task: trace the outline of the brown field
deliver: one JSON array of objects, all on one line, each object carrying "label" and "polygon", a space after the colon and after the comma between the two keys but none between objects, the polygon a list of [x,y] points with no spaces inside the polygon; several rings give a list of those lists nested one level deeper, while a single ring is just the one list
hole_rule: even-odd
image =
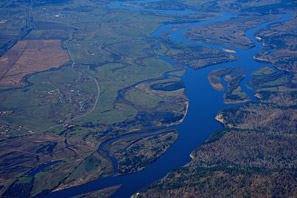
[{"label": "brown field", "polygon": [[23,41],[18,41],[18,43],[4,55],[0,59],[0,86],[9,87],[17,87],[22,85],[21,80],[27,75],[59,67],[67,62],[69,59],[67,52],[61,49],[61,40],[25,40]]},{"label": "brown field", "polygon": [[66,140],[65,138],[57,136],[39,135],[33,135],[29,136],[25,136],[11,139],[1,142],[0,149],[0,185],[5,185],[6,182],[13,180],[18,176],[31,170],[43,164],[58,160],[63,160],[70,157],[77,156],[82,156],[96,150],[97,145],[82,141]]}]

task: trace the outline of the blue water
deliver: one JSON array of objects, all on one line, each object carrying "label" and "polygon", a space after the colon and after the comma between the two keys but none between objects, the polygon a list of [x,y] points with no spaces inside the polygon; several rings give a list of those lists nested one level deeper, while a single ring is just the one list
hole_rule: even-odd
[{"label": "blue water", "polygon": [[33,176],[37,174],[37,173],[50,166],[58,163],[62,161],[60,160],[58,161],[56,161],[45,164],[39,167],[28,174],[28,176]]},{"label": "blue water", "polygon": [[[250,77],[250,73],[264,65],[253,60],[253,55],[260,51],[262,47],[261,43],[256,41],[253,37],[253,33],[256,29],[263,28],[272,22],[269,22],[247,31],[245,35],[257,45],[254,48],[247,50],[232,48],[227,49],[237,50],[238,61],[227,63],[217,65],[201,69],[196,71],[190,68],[186,68],[187,72],[182,78],[185,84],[187,96],[190,103],[187,115],[183,123],[175,127],[179,132],[179,137],[172,147],[152,165],[142,171],[133,174],[122,176],[113,176],[99,179],[95,181],[86,184],[50,194],[43,197],[69,197],[97,190],[119,184],[124,184],[112,197],[117,197],[122,198],[129,197],[142,188],[163,177],[173,169],[184,165],[190,161],[190,154],[198,145],[202,143],[215,131],[223,127],[219,123],[215,121],[215,117],[219,111],[229,106],[223,103],[223,92],[217,92],[211,87],[207,79],[209,72],[215,69],[226,67],[241,67],[247,74],[246,79],[241,83],[242,87],[253,100],[255,100],[253,90],[245,88],[244,84],[248,84]],[[152,37],[159,36],[161,31],[168,31],[171,35],[170,40],[196,45],[198,44],[188,40],[182,36],[184,31],[190,28],[229,19],[237,15],[230,13],[222,13],[221,17],[214,19],[193,24],[192,26],[175,31],[170,31],[171,27],[179,24],[166,25],[162,26],[151,35]],[[141,8],[137,8],[124,6],[117,2],[109,5],[120,9],[127,9],[137,11],[144,10]],[[194,12],[189,10],[181,11],[167,11],[161,10],[160,12],[168,14],[188,14]],[[227,47],[207,44],[203,43],[198,45],[208,46],[220,50]],[[281,19],[273,22],[284,21],[292,17],[290,14],[284,14]],[[147,0],[144,2],[153,2],[157,0]],[[115,159],[111,158],[116,167]],[[103,145],[97,150],[103,150]],[[150,9],[145,9],[148,11],[155,11]],[[161,57],[165,61],[172,62]],[[138,4],[145,1],[135,2]],[[134,1],[124,3],[135,3]],[[168,73],[163,76],[170,76]],[[107,143],[115,140],[109,140]]]}]

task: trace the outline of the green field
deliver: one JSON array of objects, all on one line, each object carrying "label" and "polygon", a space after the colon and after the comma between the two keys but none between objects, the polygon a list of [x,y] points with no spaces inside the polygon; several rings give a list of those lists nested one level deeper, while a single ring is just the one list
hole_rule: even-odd
[{"label": "green field", "polygon": [[[153,13],[138,12],[106,7],[106,2],[97,3],[92,1],[73,0],[56,3],[49,3],[42,1],[30,4],[20,1],[14,2],[6,1],[0,4],[1,22],[0,44],[3,54],[19,40],[61,40],[61,49],[68,51],[69,61],[57,69],[53,69],[25,76],[23,85],[15,88],[5,87],[0,87],[0,140],[8,143],[10,138],[22,138],[27,145],[35,144],[27,154],[31,160],[36,159],[39,151],[45,152],[44,157],[34,167],[26,166],[29,162],[22,162],[10,160],[10,170],[0,176],[0,194],[6,193],[10,196],[18,196],[22,189],[29,196],[79,185],[109,174],[113,166],[105,154],[96,152],[100,143],[124,134],[136,131],[146,131],[178,124],[186,114],[188,102],[184,93],[183,84],[179,78],[173,77],[165,79],[163,73],[173,71],[172,75],[182,76],[184,71],[175,72],[175,68],[150,52],[155,44],[144,40],[162,24],[177,20],[178,16]],[[30,171],[50,162],[49,156],[55,156],[54,159],[63,161],[41,171],[34,176],[27,176]],[[65,150],[64,146],[72,145],[71,141],[76,141],[77,147],[71,147],[73,153],[67,151],[62,155],[58,152]],[[152,141],[144,139],[141,144],[148,153],[152,148],[144,142]],[[206,14],[191,16],[197,20],[213,16]],[[20,162],[24,168],[16,172],[14,168]],[[154,90],[150,87],[155,84],[162,88]],[[146,167],[155,160],[150,157],[151,162],[139,166]],[[25,145],[19,145],[18,150],[26,150]],[[39,141],[37,137],[45,137],[46,140]],[[124,158],[131,158],[129,152]],[[8,145],[3,151],[11,149]],[[35,136],[36,142],[30,142]],[[166,149],[174,142],[169,142]],[[171,50],[171,53],[182,52]],[[169,116],[164,120],[164,114]],[[178,137],[176,132],[173,137]],[[138,170],[135,164],[134,170]]]}]

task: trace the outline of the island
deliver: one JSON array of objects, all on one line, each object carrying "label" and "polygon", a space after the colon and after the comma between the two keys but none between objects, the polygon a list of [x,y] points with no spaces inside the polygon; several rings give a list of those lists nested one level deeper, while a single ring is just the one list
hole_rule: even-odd
[{"label": "island", "polygon": [[[118,2],[111,0],[56,0],[16,1],[2,0],[0,4],[1,17],[0,22],[0,140],[0,197],[41,197],[50,194],[65,197],[63,193],[105,179],[124,178],[121,182],[97,187],[89,191],[73,191],[73,197],[106,197],[115,196],[125,188],[124,180],[126,176],[141,174],[156,165],[180,141],[184,141],[183,136],[190,128],[178,127],[187,122],[187,116],[200,117],[202,110],[189,114],[192,103],[201,101],[190,100],[189,93],[194,91],[186,87],[191,83],[187,79],[194,72],[201,73],[205,83],[195,84],[196,93],[207,87],[222,97],[209,98],[216,95],[197,95],[226,103],[212,118],[213,123],[220,122],[221,129],[209,132],[202,144],[198,140],[189,157],[178,159],[185,163],[167,171],[166,177],[157,171],[153,173],[158,180],[146,187],[141,182],[142,178],[134,181],[140,183],[128,196],[139,197],[213,197],[219,196],[256,197],[292,197],[297,194],[296,187],[296,134],[297,70],[296,65],[297,3],[278,0],[265,1],[249,0],[219,1],[173,0],[130,2]],[[252,71],[236,63],[246,55],[252,63],[258,62],[262,65]],[[264,45],[256,52],[250,53],[256,45],[256,40]],[[183,31],[180,39],[174,40],[174,32]],[[259,28],[250,35],[248,31],[267,23],[266,28]],[[161,27],[169,27],[156,36],[152,35]],[[195,128],[200,122],[193,120],[196,135],[203,131]],[[205,103],[206,110],[212,107]],[[249,90],[244,89],[243,80]],[[258,99],[252,98],[251,93]]]}]

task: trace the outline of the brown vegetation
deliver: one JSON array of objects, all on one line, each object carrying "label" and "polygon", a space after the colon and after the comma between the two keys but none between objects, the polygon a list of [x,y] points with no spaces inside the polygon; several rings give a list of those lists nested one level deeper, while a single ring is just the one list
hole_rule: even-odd
[{"label": "brown vegetation", "polygon": [[186,50],[181,53],[177,53],[179,54],[165,56],[165,58],[177,63],[179,63],[183,65],[187,65],[193,68],[194,69],[201,69],[201,68],[222,63],[229,62],[237,60],[237,57],[233,55],[229,55],[213,49],[206,47],[194,47],[194,48],[190,50]]},{"label": "brown vegetation", "polygon": [[[225,129],[215,132],[205,143],[200,146],[191,154],[192,160],[187,166],[173,170],[167,176],[135,194],[134,197],[297,197],[296,146],[297,117],[296,106],[297,94],[295,90],[297,81],[296,74],[296,16],[291,20],[286,22],[273,24],[266,30],[259,31],[257,39],[262,40],[267,48],[275,49],[274,53],[265,52],[256,56],[258,60],[271,62],[274,66],[283,71],[278,71],[266,66],[253,73],[252,84],[255,88],[259,101],[248,103],[240,106],[236,106],[222,110],[215,118],[224,125]],[[225,45],[247,48],[250,44],[235,37],[228,41],[228,37],[219,37],[229,31],[233,31],[228,36],[238,34],[244,25],[240,27],[226,28],[226,32],[216,29],[240,18],[240,17],[221,24],[211,24],[216,26],[211,28],[206,26],[197,27],[201,34],[200,42],[220,42]],[[245,4],[234,1],[218,1],[214,3],[217,7],[214,9],[231,8],[239,8]],[[287,3],[270,2],[264,1],[263,7],[247,8],[253,10],[276,10],[282,5],[287,7]],[[208,39],[207,31],[215,40],[204,40],[203,32]],[[226,78],[229,85],[236,76],[230,76]],[[220,83],[220,78],[212,78],[216,85]],[[251,7],[256,2],[252,0],[247,2]],[[231,43],[232,39],[236,39],[235,43]],[[241,78],[238,74],[237,83]]]},{"label": "brown vegetation", "polygon": [[139,171],[147,167],[157,160],[162,154],[164,154],[167,149],[174,143],[178,136],[176,131],[168,133],[153,136],[144,138],[142,140],[138,141],[131,145],[118,157],[119,167],[119,174],[127,174]]},{"label": "brown vegetation", "polygon": [[222,63],[234,61],[238,59],[235,55],[231,55],[208,47],[193,45],[184,45],[178,44],[169,40],[163,39],[149,39],[146,41],[151,44],[155,44],[159,43],[161,47],[155,48],[151,47],[150,51],[151,51],[162,56],[166,59],[170,60],[175,63],[178,63],[182,65],[186,65],[191,67],[194,69],[200,69],[205,67]]},{"label": "brown vegetation", "polygon": [[227,68],[223,68],[214,70],[210,72],[208,76],[208,80],[213,88],[218,91],[224,91],[225,89],[221,80],[221,77],[227,74],[230,74],[233,70],[232,68],[228,67]]},{"label": "brown vegetation", "polygon": [[232,128],[246,129],[255,130],[259,130],[267,132],[272,132],[278,134],[296,134],[297,128],[296,124],[297,114],[297,110],[294,108],[284,108],[274,105],[270,103],[250,103],[245,105],[228,109],[223,110],[219,115],[223,117],[222,121],[225,127]]},{"label": "brown vegetation", "polygon": [[177,138],[178,134],[176,130],[167,129],[169,130],[162,130],[156,133],[141,134],[125,137],[106,145],[104,148],[106,150],[113,156],[118,160],[119,168],[119,174],[128,174],[136,172],[141,170],[149,166],[163,154],[174,142]]},{"label": "brown vegetation", "polygon": [[67,52],[61,49],[61,40],[23,40],[25,41],[20,41],[11,49],[4,55],[0,59],[0,86],[9,87],[17,87],[22,85],[21,80],[27,75],[59,67],[67,62],[69,58]]},{"label": "brown vegetation", "polygon": [[74,198],[99,198],[97,197],[104,198],[108,198],[118,190],[121,186],[122,185],[118,185],[114,186],[106,188],[96,191],[80,195],[73,197]]},{"label": "brown vegetation", "polygon": [[206,25],[193,28],[187,31],[184,35],[189,39],[199,43],[208,43],[225,46],[231,47],[235,47],[244,49],[248,49],[254,46],[254,43],[250,40],[244,35],[245,31],[262,23],[273,20],[277,20],[278,16],[272,15],[260,17],[254,16],[240,16],[236,18],[233,18],[229,20],[221,22],[213,23]]},{"label": "brown vegetation", "polygon": [[190,166],[212,167],[217,166],[244,167],[255,167],[271,169],[282,168],[297,168],[297,158],[296,160],[297,152],[297,135],[284,135],[268,134],[252,131],[244,131],[232,130],[230,131],[221,131],[222,137],[217,140],[212,140],[213,142],[201,145],[198,149],[191,154],[193,159],[189,165]]},{"label": "brown vegetation", "polygon": [[285,21],[281,23],[276,23],[269,26],[266,30],[262,29],[256,34],[257,38],[261,39],[263,41],[263,45],[268,48],[273,48],[275,51],[272,53],[266,52],[262,52],[258,54],[254,57],[256,60],[268,62],[272,63],[276,67],[281,70],[292,72],[297,72],[297,54],[296,52],[297,48],[296,44],[297,42],[297,29],[296,31],[297,20],[296,11],[294,11],[294,16],[289,21]]},{"label": "brown vegetation", "polygon": [[201,197],[205,198],[214,197],[254,197],[258,198],[267,197],[297,197],[297,174],[295,170],[273,171],[266,171],[255,169],[247,170],[227,168],[220,167],[214,168],[195,168],[183,167],[170,172],[166,177],[159,181],[154,183],[133,196],[133,198],[154,197],[154,198],[161,197],[182,197],[186,198],[195,197]]},{"label": "brown vegetation", "polygon": [[9,180],[14,179],[20,175],[29,171],[34,167],[37,167],[43,164],[48,163],[52,161],[63,160],[70,157],[75,157],[82,156],[86,154],[91,152],[97,148],[95,144],[90,143],[81,141],[67,141],[63,137],[51,135],[52,136],[44,135],[29,135],[27,136],[12,138],[1,142],[0,149],[0,161],[2,162],[0,165],[0,185],[6,185]]}]

